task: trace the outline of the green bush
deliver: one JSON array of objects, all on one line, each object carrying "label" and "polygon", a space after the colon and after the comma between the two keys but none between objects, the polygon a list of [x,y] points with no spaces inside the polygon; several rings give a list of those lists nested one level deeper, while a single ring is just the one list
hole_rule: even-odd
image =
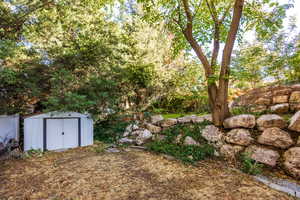
[{"label": "green bush", "polygon": [[[160,141],[155,141],[147,145],[147,147],[150,151],[167,154],[172,156],[186,163],[192,164],[197,161],[205,159],[207,157],[213,156],[214,152],[214,147],[207,144],[206,140],[201,136],[202,129],[206,126],[212,122],[205,121],[201,123],[189,124],[179,124],[175,126],[165,130],[161,134],[166,136],[164,140]],[[183,141],[185,137],[189,136],[200,143],[200,146],[192,145],[186,145],[176,144],[175,141],[178,135],[182,135],[181,141]]]},{"label": "green bush", "polygon": [[252,159],[251,158],[249,154],[250,153],[243,153],[241,156],[242,165],[241,170],[246,173],[248,174],[255,175],[260,174],[262,171],[262,169],[264,165],[259,163]]},{"label": "green bush", "polygon": [[94,139],[106,143],[116,143],[122,136],[124,132],[126,127],[131,123],[133,122],[129,121],[124,121],[123,122],[122,117],[118,116],[119,117],[113,116],[115,117],[110,117],[110,118],[104,121],[99,121],[95,123],[94,128]]},{"label": "green bush", "polygon": [[149,143],[147,146],[149,150],[154,152],[167,154],[173,156],[178,159],[186,163],[192,164],[197,161],[205,159],[206,157],[213,156],[214,152],[214,148],[210,145],[206,144],[200,145],[202,146],[188,145],[181,145],[170,143],[167,141],[154,141],[156,142]]}]

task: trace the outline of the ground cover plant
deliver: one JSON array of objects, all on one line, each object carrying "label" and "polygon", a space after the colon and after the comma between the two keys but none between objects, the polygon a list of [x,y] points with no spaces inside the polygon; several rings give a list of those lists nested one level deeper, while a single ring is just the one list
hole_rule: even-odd
[{"label": "ground cover plant", "polygon": [[[205,121],[201,123],[187,124],[179,124],[165,130],[160,133],[166,137],[162,140],[158,141],[154,141],[148,144],[147,143],[147,148],[151,151],[170,155],[186,163],[194,164],[196,162],[204,159],[213,156],[215,151],[213,146],[208,144],[205,139],[201,136],[201,132],[203,128],[212,122]],[[186,136],[192,137],[195,141],[199,142],[199,145],[188,145],[182,144]],[[178,140],[178,136],[180,136],[179,142]]]}]

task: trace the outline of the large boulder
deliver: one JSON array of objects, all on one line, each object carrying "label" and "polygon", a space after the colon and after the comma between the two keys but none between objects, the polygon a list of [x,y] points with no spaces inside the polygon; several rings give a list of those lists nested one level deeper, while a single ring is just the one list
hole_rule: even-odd
[{"label": "large boulder", "polygon": [[249,154],[252,159],[258,162],[271,166],[275,166],[280,156],[278,152],[270,149],[253,145],[246,148],[245,152]]},{"label": "large boulder", "polygon": [[192,137],[188,136],[186,137],[185,138],[183,144],[186,145],[199,145],[199,143],[195,141]]},{"label": "large boulder", "polygon": [[277,87],[279,88],[275,88],[274,92],[273,90],[273,95],[275,96],[286,95],[290,95],[290,94],[292,90],[290,87],[282,86]]},{"label": "large boulder", "polygon": [[238,155],[242,150],[243,152],[244,147],[236,145],[224,144],[220,149],[220,154],[226,158],[228,160],[232,161],[236,160],[237,153]]},{"label": "large boulder", "polygon": [[153,124],[155,124],[163,120],[164,119],[162,115],[154,115],[150,117],[150,122]]},{"label": "large boulder", "polygon": [[288,125],[287,124],[283,118],[278,115],[274,114],[267,114],[260,116],[257,120],[257,125],[259,130],[264,130],[264,129],[273,127],[284,128]]},{"label": "large boulder", "polygon": [[154,124],[147,123],[145,124],[146,130],[147,128],[150,132],[154,133],[158,133],[161,132],[161,127],[153,125]]},{"label": "large boulder", "polygon": [[205,127],[202,131],[202,137],[204,137],[207,141],[212,142],[217,142],[221,140],[222,140],[223,134],[216,126],[212,125],[209,125]]},{"label": "large boulder", "polygon": [[223,144],[223,134],[216,126],[212,125],[207,125],[202,131],[202,137],[206,139],[209,143],[218,148]]},{"label": "large boulder", "polygon": [[225,128],[253,128],[255,125],[255,116],[253,115],[245,114],[241,114],[243,115],[239,115],[231,117],[226,119],[223,124]]},{"label": "large boulder", "polygon": [[269,128],[265,129],[263,133],[258,137],[258,142],[261,144],[272,145],[270,146],[278,147],[284,149],[288,148],[289,147],[294,144],[294,142],[291,137],[290,134],[276,127],[272,127],[274,128]]},{"label": "large boulder", "polygon": [[294,177],[299,179],[300,177],[300,147],[293,147],[286,151],[283,156],[284,160],[284,166],[286,170],[290,175],[294,176]]},{"label": "large boulder", "polygon": [[136,138],[136,143],[137,145],[141,145],[152,139],[152,134],[149,130],[145,129],[141,129],[143,130],[139,130],[139,133],[137,137]]},{"label": "large boulder", "polygon": [[290,96],[289,102],[293,104],[294,103],[300,103],[300,91],[294,91]]},{"label": "large boulder", "polygon": [[275,104],[288,103],[289,97],[288,95],[283,95],[279,96],[274,96],[273,99],[273,104]]},{"label": "large boulder", "polygon": [[289,130],[300,132],[300,111],[298,111],[298,112],[294,114],[290,121],[290,123],[288,127]]},{"label": "large boulder", "polygon": [[247,129],[234,129],[232,130],[226,134],[225,139],[226,142],[243,146],[247,146],[250,145],[253,140],[250,133]]},{"label": "large boulder", "polygon": [[161,127],[165,128],[176,125],[177,123],[177,119],[175,119],[169,118],[171,119],[166,119],[159,122],[161,123],[159,123]]},{"label": "large boulder", "polygon": [[293,111],[299,111],[300,109],[300,103],[290,103],[290,110]]},{"label": "large boulder", "polygon": [[271,111],[274,113],[280,114],[287,113],[289,110],[289,104],[287,103],[283,103],[285,104],[277,104],[270,107]]},{"label": "large boulder", "polygon": [[271,99],[267,98],[266,98],[260,97],[262,98],[258,98],[255,102],[255,104],[260,105],[270,105],[271,103]]}]

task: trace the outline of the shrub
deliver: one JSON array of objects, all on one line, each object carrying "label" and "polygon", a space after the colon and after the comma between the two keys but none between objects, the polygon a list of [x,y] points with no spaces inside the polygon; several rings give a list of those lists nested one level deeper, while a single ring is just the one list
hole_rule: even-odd
[{"label": "shrub", "polygon": [[[150,151],[167,154],[172,156],[180,160],[185,163],[193,164],[197,161],[202,160],[208,157],[213,156],[214,152],[214,147],[206,143],[206,141],[201,135],[203,128],[212,122],[205,121],[201,123],[189,124],[179,124],[163,131],[162,134],[166,136],[164,140],[160,141],[155,141],[147,145],[147,147]],[[194,139],[200,143],[200,145],[181,145],[174,142],[178,135],[182,135],[182,139],[188,136],[192,137]]]},{"label": "shrub", "polygon": [[124,121],[123,122],[122,117],[113,116],[115,117],[110,117],[110,118],[104,121],[99,121],[95,123],[94,128],[94,139],[97,140],[101,141],[105,143],[115,143],[121,138],[123,133],[124,133],[126,127],[131,123],[133,122],[129,121]]},{"label": "shrub", "polygon": [[264,165],[259,163],[252,159],[251,158],[249,154],[250,153],[243,153],[241,156],[242,165],[241,170],[246,173],[248,174],[255,175],[260,174],[262,171],[262,169]]},{"label": "shrub", "polygon": [[214,152],[214,148],[210,145],[206,144],[200,145],[202,146],[188,145],[181,145],[170,143],[166,140],[164,141],[156,141],[148,144],[147,147],[149,150],[154,152],[167,154],[173,156],[178,159],[184,162],[184,163],[188,163],[192,164],[197,161],[205,159],[206,157],[213,156]]}]

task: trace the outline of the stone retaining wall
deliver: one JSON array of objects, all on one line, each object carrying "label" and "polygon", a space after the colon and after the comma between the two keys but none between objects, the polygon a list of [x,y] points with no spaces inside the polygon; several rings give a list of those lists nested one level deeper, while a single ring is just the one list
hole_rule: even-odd
[{"label": "stone retaining wall", "polygon": [[275,113],[286,113],[290,111],[294,112],[300,110],[300,84],[293,84],[295,85],[276,86],[272,86],[254,89],[238,98],[233,102],[232,107],[247,107],[253,112],[261,112],[269,110]]},{"label": "stone retaining wall", "polygon": [[[288,174],[297,179],[300,179],[300,111],[299,111],[288,121],[276,114],[268,114],[257,117],[253,115],[245,114],[234,116],[229,118],[224,121],[223,127],[220,128],[213,125],[207,125],[200,133],[207,142],[215,147],[217,151],[216,155],[224,156],[228,161],[235,161],[241,153],[247,153],[250,157],[258,162],[262,163],[271,167],[279,166],[285,169]],[[193,115],[174,119],[163,119],[161,115],[151,116],[150,121],[133,124],[128,126],[119,142],[133,144],[142,145],[152,140],[162,140],[165,136],[160,133],[165,129],[181,123],[200,123],[206,120],[211,121],[211,116],[207,115],[201,117]],[[183,141],[183,145],[201,145],[198,141],[189,136],[184,137],[180,134],[176,140]]]}]

